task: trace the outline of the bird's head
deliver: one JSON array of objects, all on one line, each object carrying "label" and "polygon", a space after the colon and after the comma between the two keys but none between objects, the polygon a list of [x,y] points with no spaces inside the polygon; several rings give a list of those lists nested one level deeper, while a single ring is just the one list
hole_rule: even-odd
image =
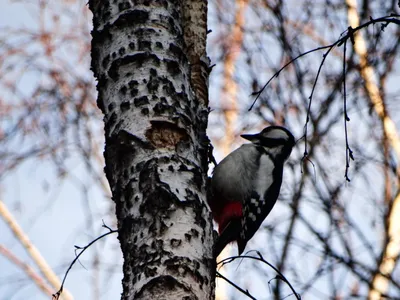
[{"label": "bird's head", "polygon": [[291,132],[287,129],[283,127],[279,126],[270,126],[263,129],[260,133],[254,134],[247,134],[241,135],[241,137],[250,141],[254,144],[258,146],[262,146],[267,152],[271,154],[275,157],[279,156],[285,161],[289,156],[295,143],[295,139]]}]

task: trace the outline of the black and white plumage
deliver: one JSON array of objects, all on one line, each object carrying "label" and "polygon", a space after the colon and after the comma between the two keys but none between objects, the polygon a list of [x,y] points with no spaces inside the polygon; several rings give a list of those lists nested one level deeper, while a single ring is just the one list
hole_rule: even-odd
[{"label": "black and white plumage", "polygon": [[215,167],[211,181],[211,195],[208,200],[214,218],[218,224],[220,235],[215,246],[215,256],[219,254],[227,244],[233,241],[237,241],[239,255],[243,252],[247,243],[253,236],[274,206],[278,197],[282,181],[283,169],[284,162],[289,156],[295,143],[294,137],[286,128],[278,126],[269,126],[256,135],[242,135],[242,137],[252,142],[251,144],[244,144],[225,158]]}]

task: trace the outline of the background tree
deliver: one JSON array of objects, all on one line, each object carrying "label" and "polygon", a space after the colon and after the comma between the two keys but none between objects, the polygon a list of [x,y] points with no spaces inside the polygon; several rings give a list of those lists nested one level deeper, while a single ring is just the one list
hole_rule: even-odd
[{"label": "background tree", "polygon": [[[372,25],[355,35],[355,45],[346,43],[346,68],[347,140],[344,131],[343,72],[343,46],[333,48],[324,61],[309,109],[309,99],[325,50],[302,57],[279,74],[262,94],[252,110],[247,111],[254,99],[249,94],[260,89],[270,77],[286,63],[305,51],[335,42],[348,27],[367,22],[372,18],[399,12],[397,1],[261,1],[235,2],[222,0],[209,2],[209,17],[208,54],[215,65],[210,78],[210,116],[208,133],[217,149],[216,154],[218,162],[222,157],[218,144],[225,133],[226,115],[230,108],[222,105],[222,90],[226,84],[222,76],[228,62],[235,70],[233,80],[236,86],[235,117],[233,134],[258,131],[269,123],[284,124],[299,138],[303,135],[306,115],[310,111],[307,129],[307,149],[309,161],[301,162],[305,148],[304,139],[299,142],[286,168],[280,201],[247,249],[258,249],[268,261],[280,269],[304,298],[313,299],[360,296],[400,298],[398,256],[399,235],[396,226],[399,194],[398,147],[398,116],[399,26],[392,24],[386,26]],[[96,107],[94,84],[89,68],[90,16],[84,2],[69,1],[31,3],[26,11],[26,2],[10,4],[4,19],[10,23],[0,31],[0,132],[0,172],[3,201],[56,271],[62,275],[66,268],[58,262],[69,263],[72,257],[71,245],[87,243],[101,232],[101,217],[112,227],[114,210],[103,174],[101,115]],[[121,266],[120,246],[112,238],[92,248],[81,261],[90,273],[76,266],[67,281],[67,286],[77,298],[109,299],[110,283],[118,288]],[[244,260],[239,266],[230,264],[227,271],[238,285],[248,289],[257,298],[281,298],[291,293],[282,281],[274,280],[276,273],[254,261]],[[24,276],[13,268],[7,259],[0,259],[0,268],[8,272],[0,278],[0,290],[14,294]],[[24,262],[30,263],[7,229],[1,228],[0,244]],[[348,170],[349,183],[344,178],[349,147],[355,156]],[[22,27],[9,17],[13,8],[27,24]],[[20,297],[40,293],[30,288],[19,290]],[[232,42],[233,28],[239,28],[240,42]],[[238,299],[245,296],[229,290],[228,297]],[[232,148],[243,142],[235,138]],[[42,238],[44,233],[51,238],[51,243]],[[89,280],[90,284],[82,286],[83,280]],[[115,280],[109,280],[111,274],[116,274]],[[55,258],[53,253],[63,253]]]}]

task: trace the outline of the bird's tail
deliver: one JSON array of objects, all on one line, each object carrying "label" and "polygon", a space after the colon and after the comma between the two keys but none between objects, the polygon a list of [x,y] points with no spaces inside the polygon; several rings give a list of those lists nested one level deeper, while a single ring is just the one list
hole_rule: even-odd
[{"label": "bird's tail", "polygon": [[227,224],[217,239],[214,249],[214,257],[217,258],[219,254],[220,254],[227,244],[238,239],[241,231],[241,219],[239,218],[234,218]]}]

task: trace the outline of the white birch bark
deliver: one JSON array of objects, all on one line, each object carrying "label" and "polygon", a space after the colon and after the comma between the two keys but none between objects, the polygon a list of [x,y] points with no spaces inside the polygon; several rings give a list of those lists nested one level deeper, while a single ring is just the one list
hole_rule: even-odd
[{"label": "white birch bark", "polygon": [[213,299],[215,268],[215,263],[212,258],[213,241],[211,216],[206,206],[207,139],[206,132],[208,112],[208,101],[207,86],[208,68],[205,51],[207,6],[205,1],[92,1],[88,3],[93,14],[92,68],[98,81],[98,105],[104,114],[106,144],[104,153],[106,161],[105,172],[112,191],[118,220],[119,238],[124,259],[123,293],[121,299]]}]

